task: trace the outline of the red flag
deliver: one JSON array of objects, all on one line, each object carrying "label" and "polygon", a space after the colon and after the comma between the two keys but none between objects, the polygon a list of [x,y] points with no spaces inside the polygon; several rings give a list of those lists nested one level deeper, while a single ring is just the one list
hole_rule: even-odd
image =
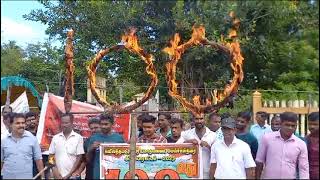
[{"label": "red flag", "polygon": [[[56,134],[60,132],[60,121],[61,123],[60,117],[63,112],[64,114],[64,102],[63,97],[58,96],[51,94],[46,93],[43,100],[39,122],[37,134],[37,138],[41,145],[44,146],[48,150],[52,137]],[[72,107],[71,112],[83,112],[84,114],[74,114],[74,131],[78,133],[84,137],[84,138],[88,138],[91,134],[91,132],[89,128],[88,123],[89,118],[96,116],[100,114],[85,114],[87,112],[92,112],[103,111],[103,109],[99,107],[90,104],[77,101],[73,100],[72,103]],[[115,122],[113,127],[113,131],[123,135],[123,138],[128,141],[130,133],[129,134],[130,124],[130,114],[120,114],[114,116]]]}]

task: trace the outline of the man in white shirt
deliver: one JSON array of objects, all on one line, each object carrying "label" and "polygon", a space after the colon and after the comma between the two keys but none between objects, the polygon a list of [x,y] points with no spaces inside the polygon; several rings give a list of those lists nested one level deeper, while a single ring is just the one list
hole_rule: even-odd
[{"label": "man in white shirt", "polygon": [[56,179],[66,179],[70,178],[77,169],[81,162],[81,158],[84,153],[83,143],[83,139],[81,135],[73,131],[73,118],[74,118],[72,114],[64,114],[61,118],[61,126],[62,132],[55,135],[52,140],[49,148],[49,152],[50,156],[54,156],[56,167],[53,168],[53,174]]},{"label": "man in white shirt", "polygon": [[236,131],[236,123],[233,118],[229,117],[229,118],[222,119],[222,125],[221,125],[224,138],[222,141],[217,141],[212,145],[211,152],[211,156],[210,179],[216,178],[217,179],[251,179],[255,178],[255,169],[256,165],[253,159],[250,149],[249,145],[243,141],[235,137]]},{"label": "man in white shirt", "polygon": [[182,133],[180,139],[175,143],[192,143],[198,145],[198,143],[201,147],[202,151],[202,160],[203,178],[208,180],[209,176],[210,164],[210,157],[211,147],[213,143],[214,143],[216,139],[216,135],[214,132],[210,131],[210,129],[205,126],[205,121],[203,113],[202,115],[195,116],[195,128],[185,131]]}]

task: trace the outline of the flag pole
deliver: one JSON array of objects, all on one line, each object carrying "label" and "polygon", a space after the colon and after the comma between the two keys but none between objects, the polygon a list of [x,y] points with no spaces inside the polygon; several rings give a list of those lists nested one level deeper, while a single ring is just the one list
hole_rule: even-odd
[{"label": "flag pole", "polygon": [[7,90],[7,94],[5,106],[8,107],[10,104],[10,97],[11,95],[10,90],[10,86],[8,86]]}]

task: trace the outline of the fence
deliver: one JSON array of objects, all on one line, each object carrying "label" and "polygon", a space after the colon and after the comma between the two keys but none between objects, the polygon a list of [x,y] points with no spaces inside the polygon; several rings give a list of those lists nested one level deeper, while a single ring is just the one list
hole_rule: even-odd
[{"label": "fence", "polygon": [[270,116],[267,123],[270,124],[270,120],[274,115],[278,115],[284,112],[289,111],[297,113],[299,116],[299,121],[297,129],[299,134],[304,137],[308,132],[307,121],[306,122],[307,116],[308,114],[312,112],[318,112],[319,110],[318,102],[315,100],[309,99],[308,101],[300,100],[291,100],[287,101],[283,100],[279,101],[264,101],[262,100],[262,96],[260,92],[256,91],[255,93],[254,91],[252,98],[253,101],[252,108],[254,116],[258,111],[264,111],[270,114]]}]

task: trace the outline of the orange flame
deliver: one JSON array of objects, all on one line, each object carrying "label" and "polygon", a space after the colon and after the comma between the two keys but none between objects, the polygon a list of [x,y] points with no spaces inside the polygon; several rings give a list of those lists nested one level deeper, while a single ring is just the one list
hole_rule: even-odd
[{"label": "orange flame", "polygon": [[108,110],[115,112],[129,112],[135,109],[141,105],[148,100],[155,89],[158,82],[157,73],[156,75],[156,70],[153,64],[154,58],[151,54],[146,53],[139,45],[138,38],[135,33],[136,33],[136,28],[130,28],[121,38],[125,48],[131,52],[138,55],[146,64],[146,70],[147,74],[151,77],[151,81],[149,87],[145,93],[143,98],[137,102],[131,105],[124,107],[120,105],[115,105],[111,107],[109,103],[101,98],[98,94],[95,89],[96,86],[95,77],[96,68],[100,60],[108,53],[113,50],[121,49],[122,45],[117,45],[100,51],[87,67],[88,76],[90,81],[90,85],[91,91],[94,96],[100,104]]},{"label": "orange flame", "polygon": [[[237,31],[240,26],[240,21],[237,17],[236,19],[234,11],[229,14],[233,21],[233,26],[229,32],[228,37],[232,39],[232,42],[229,43],[224,40],[223,36],[221,36],[222,45],[211,41],[207,40],[205,36],[205,29],[202,25],[198,27],[192,26],[192,35],[190,39],[185,43],[179,45],[181,39],[178,33],[175,34],[173,39],[170,42],[170,46],[163,49],[163,51],[169,55],[170,59],[166,64],[166,68],[167,70],[166,75],[167,81],[169,88],[169,95],[176,99],[183,107],[187,109],[195,115],[199,115],[204,113],[207,111],[215,111],[223,105],[227,103],[225,99],[234,93],[238,90],[239,86],[243,79],[243,75],[242,66],[244,58],[242,56],[239,42],[234,39],[237,38]],[[218,48],[226,53],[230,55],[231,61],[230,65],[233,71],[233,78],[231,82],[225,86],[223,92],[219,92],[216,90],[214,90],[213,95],[211,92],[212,100],[206,98],[206,105],[201,105],[200,96],[198,95],[193,97],[193,103],[191,103],[184,98],[179,93],[177,89],[176,76],[176,66],[181,57],[185,50],[193,46],[201,44],[206,45],[211,45],[211,47]]]},{"label": "orange flame", "polygon": [[132,50],[136,52],[139,52],[143,50],[138,44],[138,39],[135,33],[136,33],[137,29],[133,28],[129,28],[129,29],[121,38],[123,43],[126,43],[124,44],[126,48]]},{"label": "orange flame", "polygon": [[201,25],[198,27],[193,26],[192,29],[193,32],[192,33],[191,39],[189,41],[194,44],[197,45],[201,44],[201,43],[205,38],[205,29],[203,25]]},{"label": "orange flame", "polygon": [[193,97],[193,101],[194,105],[199,106],[201,105],[200,98],[200,97],[201,96],[197,95]]}]

